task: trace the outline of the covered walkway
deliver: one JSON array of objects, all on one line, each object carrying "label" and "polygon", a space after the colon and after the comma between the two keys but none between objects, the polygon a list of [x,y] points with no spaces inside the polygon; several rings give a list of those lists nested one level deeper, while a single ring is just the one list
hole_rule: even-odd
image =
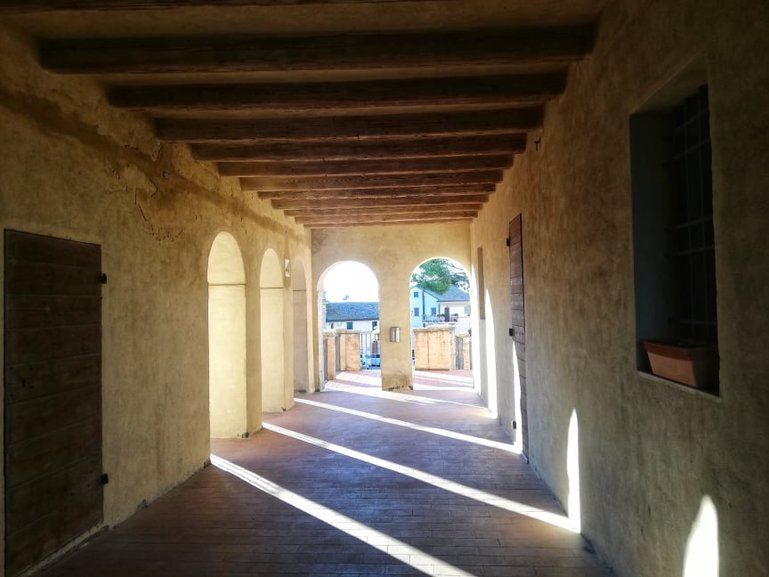
[{"label": "covered walkway", "polygon": [[266,417],[264,430],[246,440],[219,440],[212,442],[212,465],[109,532],[42,573],[47,577],[60,577],[108,574],[113,577],[278,575],[334,576],[395,575],[542,577],[595,577],[608,575],[544,486],[506,440],[496,421],[481,405],[466,374],[417,374],[414,391],[403,393],[382,392],[377,372],[343,373],[321,393],[298,397],[295,409]]}]

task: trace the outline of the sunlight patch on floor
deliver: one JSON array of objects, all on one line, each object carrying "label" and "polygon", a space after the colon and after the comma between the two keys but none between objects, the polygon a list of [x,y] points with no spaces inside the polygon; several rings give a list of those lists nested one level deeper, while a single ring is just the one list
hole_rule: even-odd
[{"label": "sunlight patch on floor", "polygon": [[273,432],[299,440],[322,448],[417,480],[455,494],[472,499],[481,503],[534,519],[569,531],[576,532],[574,527],[568,517],[547,511],[452,481],[448,479],[423,471],[370,455],[272,424],[265,423],[264,428]]},{"label": "sunlight patch on floor", "polygon": [[310,400],[296,398],[296,403],[314,406],[320,408],[344,413],[385,423],[412,429],[478,445],[497,449],[512,453],[519,454],[520,450],[510,444],[456,432],[440,428],[421,425],[397,419],[382,416],[362,411],[337,406]]},{"label": "sunlight patch on floor", "polygon": [[474,577],[472,574],[453,566],[414,547],[387,535],[353,519],[295,493],[269,480],[227,460],[212,454],[211,459],[212,465],[244,481],[252,486],[357,539],[403,563],[433,577]]},{"label": "sunlight patch on floor", "polygon": [[341,383],[351,385],[356,385],[360,387],[373,388],[381,390],[381,373],[378,371],[368,371],[362,370],[361,372],[347,371],[338,374],[335,379],[326,383],[325,387],[332,384]]},{"label": "sunlight patch on floor", "polygon": [[355,385],[339,383],[335,381],[325,383],[324,391],[339,391],[366,396],[401,402],[406,402],[424,405],[432,405],[440,403],[442,401],[413,396],[401,393],[365,388]]},{"label": "sunlight patch on floor", "polygon": [[436,372],[415,370],[413,373],[414,377],[421,379],[425,379],[448,383],[455,384],[459,384],[463,385],[467,388],[472,388],[474,381],[472,375],[453,374],[450,372]]},{"label": "sunlight patch on floor", "polygon": [[[354,394],[367,396],[389,400],[424,405],[437,405],[448,404],[466,407],[486,411],[485,407],[468,403],[425,397],[415,394],[410,394],[400,393],[378,389],[365,388],[355,385],[340,383],[336,381],[330,381],[325,384],[324,391],[339,391]],[[441,387],[433,388],[420,386],[419,390],[454,390]],[[490,413],[487,417],[491,418]]]}]

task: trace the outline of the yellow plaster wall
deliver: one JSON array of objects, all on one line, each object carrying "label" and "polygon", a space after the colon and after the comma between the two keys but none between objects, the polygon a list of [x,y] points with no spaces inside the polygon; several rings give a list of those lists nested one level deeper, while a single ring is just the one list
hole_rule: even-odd
[{"label": "yellow plaster wall", "polygon": [[[574,411],[579,430],[578,461],[582,528],[620,577],[682,577],[687,545],[703,497],[712,497],[718,516],[718,548],[720,577],[766,575],[769,505],[765,497],[769,466],[769,359],[765,345],[769,331],[769,245],[765,240],[769,211],[769,65],[769,3],[752,1],[611,1],[602,19],[593,55],[571,69],[566,93],[548,106],[544,128],[529,138],[527,153],[520,155],[472,228],[472,255],[482,246],[487,295],[485,327],[491,336],[484,348],[489,398],[498,395],[501,422],[507,427],[514,416],[512,344],[507,332],[510,325],[509,263],[505,243],[508,221],[523,213],[530,461],[564,504],[575,503],[567,468],[569,425]],[[698,53],[706,63],[711,105],[721,394],[718,399],[639,375],[636,370],[634,288],[628,118]]]},{"label": "yellow plaster wall", "polygon": [[142,116],[110,109],[100,87],[86,80],[53,76],[38,68],[33,48],[10,30],[0,27],[0,227],[100,244],[108,283],[103,290],[103,465],[111,480],[105,488],[105,524],[113,524],[131,515],[142,502],[153,499],[200,468],[209,456],[207,286],[207,261],[211,245],[218,232],[228,231],[235,237],[242,252],[246,278],[246,332],[249,428],[253,431],[260,427],[259,265],[267,247],[275,248],[279,259],[297,257],[310,264],[309,234],[253,195],[243,196],[235,179],[220,179],[213,165],[193,162],[186,147],[161,144],[155,139],[150,122]]}]

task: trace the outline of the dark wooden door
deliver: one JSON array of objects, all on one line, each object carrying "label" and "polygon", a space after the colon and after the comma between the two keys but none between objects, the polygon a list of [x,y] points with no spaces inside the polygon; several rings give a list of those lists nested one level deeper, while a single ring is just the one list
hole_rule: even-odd
[{"label": "dark wooden door", "polygon": [[520,377],[520,403],[521,423],[515,423],[522,440],[522,447],[524,455],[528,455],[528,428],[526,382],[525,326],[524,285],[523,252],[522,219],[520,214],[509,223],[509,231],[510,247],[509,245],[512,318],[511,331],[515,352],[514,360],[517,364]]},{"label": "dark wooden door", "polygon": [[6,575],[12,577],[39,562],[102,521],[101,364],[101,254],[99,246],[11,231],[5,231],[5,318],[4,365]]}]

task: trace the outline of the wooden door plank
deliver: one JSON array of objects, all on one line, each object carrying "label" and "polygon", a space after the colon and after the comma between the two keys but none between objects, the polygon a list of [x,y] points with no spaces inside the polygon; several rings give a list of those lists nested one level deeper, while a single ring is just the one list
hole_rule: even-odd
[{"label": "wooden door plank", "polygon": [[40,295],[44,294],[67,295],[87,295],[100,296],[101,286],[99,281],[100,271],[91,267],[75,266],[63,266],[42,262],[20,261],[11,261],[6,268],[6,291],[11,294],[26,295]]},{"label": "wooden door plank", "polygon": [[101,521],[103,496],[99,478],[101,474],[101,254],[99,246],[12,231],[5,231],[5,292],[4,382],[6,575],[13,577],[25,571]]},{"label": "wooden door plank", "polygon": [[45,327],[26,329],[19,329],[8,333],[6,340],[6,354],[5,361],[7,366],[30,363],[51,359],[96,354],[101,352],[100,327],[96,325]]},{"label": "wooden door plank", "polygon": [[65,326],[75,324],[98,324],[101,317],[101,300],[98,296],[66,295],[26,295],[16,295],[6,308],[5,325],[7,329],[19,329],[40,327]]},{"label": "wooden door plank", "polygon": [[78,423],[87,423],[101,412],[101,397],[97,386],[91,385],[54,395],[14,404],[13,409],[8,416],[6,445],[6,449],[19,442],[32,439],[53,430],[62,429]]},{"label": "wooden door plank", "polygon": [[519,425],[521,436],[523,454],[528,455],[528,429],[527,396],[525,336],[524,270],[523,265],[523,251],[522,216],[519,215],[509,223],[509,254],[511,298],[511,321],[513,329],[513,339],[515,346],[515,361],[517,365],[520,386],[519,395],[521,421]]},{"label": "wooden door plank", "polygon": [[101,377],[101,356],[97,353],[73,357],[46,359],[33,363],[24,363],[6,367],[5,391],[7,402],[11,404],[65,392],[70,390],[98,384]]}]

